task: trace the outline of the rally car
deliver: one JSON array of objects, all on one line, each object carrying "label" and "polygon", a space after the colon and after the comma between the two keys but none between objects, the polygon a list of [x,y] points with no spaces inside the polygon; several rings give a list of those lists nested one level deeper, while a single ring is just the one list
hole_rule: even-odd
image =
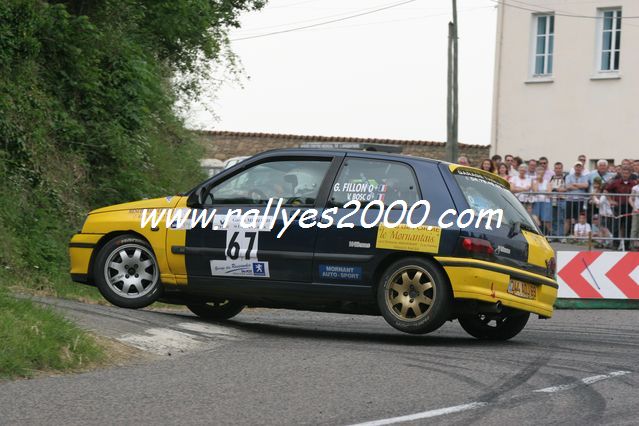
[{"label": "rally car", "polygon": [[[554,252],[521,204],[510,192],[506,181],[488,172],[435,160],[400,155],[342,150],[284,149],[261,153],[223,171],[184,194],[103,207],[89,213],[81,231],[73,236],[69,245],[73,281],[94,285],[109,302],[124,308],[141,308],[158,301],[185,305],[199,317],[221,321],[235,316],[246,306],[382,315],[391,326],[406,333],[430,333],[448,320],[458,319],[463,329],[476,338],[501,340],[510,338],[522,331],[532,312],[542,318],[551,318],[557,293]],[[484,226],[467,226],[469,217],[486,209],[502,209],[503,215],[486,219]],[[412,207],[412,214],[425,220],[416,226],[409,226],[401,201]],[[211,215],[205,227],[186,214],[192,210]],[[254,221],[244,224],[237,215],[251,212]],[[397,227],[375,222],[381,214]],[[356,206],[354,200],[370,206],[366,209]],[[155,221],[148,221],[151,212],[156,212]],[[279,200],[279,210],[274,207],[273,200]]]}]

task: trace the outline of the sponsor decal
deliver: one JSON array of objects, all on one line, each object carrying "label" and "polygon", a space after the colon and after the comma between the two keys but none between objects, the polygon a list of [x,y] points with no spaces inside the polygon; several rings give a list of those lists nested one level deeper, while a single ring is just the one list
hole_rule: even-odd
[{"label": "sponsor decal", "polygon": [[504,246],[500,245],[498,245],[496,249],[494,251],[495,254],[511,254],[511,250],[508,248]]},{"label": "sponsor decal", "polygon": [[384,201],[388,186],[382,183],[380,184],[373,180],[361,181],[363,180],[354,181],[339,183],[335,183],[333,187],[334,192],[345,192],[347,200],[352,201],[356,200],[359,201],[368,201],[377,200]]},{"label": "sponsor decal", "polygon": [[393,228],[388,228],[383,225],[379,225],[376,242],[376,247],[388,249],[435,253],[439,252],[439,247],[441,235],[441,228],[430,226],[422,226],[415,228],[411,228],[403,224]]},{"label": "sponsor decal", "polygon": [[362,268],[357,266],[333,265],[328,265],[320,264],[319,267],[320,277],[326,279],[356,280],[362,280]]},{"label": "sponsor decal", "polygon": [[269,277],[269,265],[267,261],[241,260],[236,261],[232,260],[210,260],[211,274],[214,276],[230,276],[253,277]]},{"label": "sponsor decal", "polygon": [[370,248],[372,244],[365,242],[353,241],[349,241],[347,245],[351,248]]}]

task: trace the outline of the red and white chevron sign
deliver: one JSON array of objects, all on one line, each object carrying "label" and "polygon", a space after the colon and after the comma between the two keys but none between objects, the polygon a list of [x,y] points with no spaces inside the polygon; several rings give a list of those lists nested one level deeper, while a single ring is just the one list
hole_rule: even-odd
[{"label": "red and white chevron sign", "polygon": [[639,299],[639,252],[565,251],[557,251],[557,280],[559,284],[558,297],[563,298],[614,299]]}]

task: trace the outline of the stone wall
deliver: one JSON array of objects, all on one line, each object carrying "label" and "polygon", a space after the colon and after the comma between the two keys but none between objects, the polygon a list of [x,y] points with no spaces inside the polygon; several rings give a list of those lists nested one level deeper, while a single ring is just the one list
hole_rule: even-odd
[{"label": "stone wall", "polygon": [[[441,142],[409,140],[397,140],[366,138],[336,137],[296,135],[259,133],[215,131],[197,131],[197,137],[205,150],[205,157],[223,160],[237,156],[246,156],[272,149],[283,148],[296,148],[303,144],[313,143],[372,144],[392,145],[396,147],[401,147],[403,154],[438,159],[445,159],[445,143]],[[466,155],[470,160],[472,165],[478,165],[482,159],[489,157],[489,145],[477,145],[459,144],[460,155]]]}]

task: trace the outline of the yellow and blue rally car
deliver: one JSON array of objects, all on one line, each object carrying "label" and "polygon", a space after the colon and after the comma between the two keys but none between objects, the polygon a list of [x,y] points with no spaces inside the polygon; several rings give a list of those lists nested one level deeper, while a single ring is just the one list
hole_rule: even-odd
[{"label": "yellow and blue rally car", "polygon": [[408,156],[341,150],[290,149],[268,151],[246,160],[209,179],[185,194],[110,206],[91,211],[82,228],[69,242],[72,280],[96,286],[108,301],[123,308],[142,308],[158,300],[185,305],[200,317],[217,320],[229,319],[248,306],[382,315],[391,326],[408,333],[430,333],[446,321],[456,319],[470,335],[482,339],[510,339],[523,329],[531,313],[550,318],[557,293],[554,252],[517,199],[509,192],[507,183],[491,173],[438,161]]}]

